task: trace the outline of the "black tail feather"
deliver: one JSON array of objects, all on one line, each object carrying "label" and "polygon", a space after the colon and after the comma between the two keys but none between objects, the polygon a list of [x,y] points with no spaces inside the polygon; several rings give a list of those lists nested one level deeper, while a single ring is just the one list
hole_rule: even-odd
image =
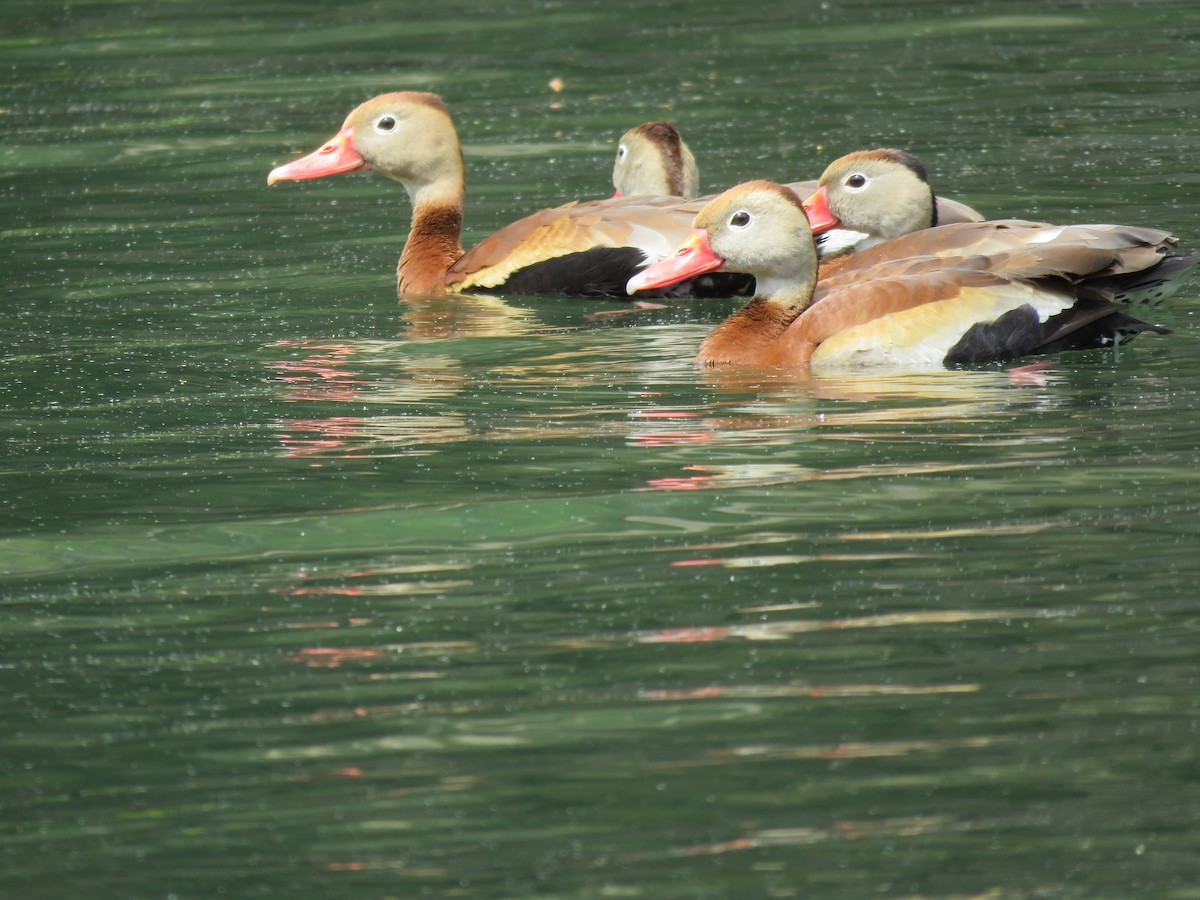
[{"label": "black tail feather", "polygon": [[1185,280],[1185,276],[1200,263],[1200,254],[1184,254],[1166,257],[1150,268],[1122,275],[1087,279],[1079,285],[1080,296],[1107,300],[1128,307],[1144,307],[1157,306],[1176,292]]}]

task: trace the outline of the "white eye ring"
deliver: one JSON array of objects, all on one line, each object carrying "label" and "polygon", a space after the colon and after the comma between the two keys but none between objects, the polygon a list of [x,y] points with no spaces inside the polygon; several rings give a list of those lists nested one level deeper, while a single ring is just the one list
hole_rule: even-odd
[{"label": "white eye ring", "polygon": [[845,178],[843,183],[846,189],[852,191],[861,191],[869,185],[870,179],[861,173],[856,172],[849,175]]},{"label": "white eye ring", "polygon": [[398,121],[397,117],[391,114],[385,114],[380,116],[373,122],[373,126],[376,132],[382,134],[387,134],[393,132],[398,125]]},{"label": "white eye ring", "polygon": [[627,154],[627,149],[626,145],[622,144],[618,146],[617,157],[619,161],[624,160]]},{"label": "white eye ring", "polygon": [[752,217],[746,210],[742,209],[735,212],[729,217],[728,222],[730,227],[738,229],[745,229],[752,223]]}]

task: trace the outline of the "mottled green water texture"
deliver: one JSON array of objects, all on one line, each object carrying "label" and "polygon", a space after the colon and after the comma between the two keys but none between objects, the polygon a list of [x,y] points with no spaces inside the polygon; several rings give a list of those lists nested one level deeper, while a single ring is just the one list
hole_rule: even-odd
[{"label": "mottled green water texture", "polygon": [[1200,281],[1185,286],[1153,319],[1169,328],[1119,350],[1060,355],[1033,373],[996,367],[915,375],[719,375],[691,366],[697,343],[736,304],[716,301],[594,319],[625,304],[549,297],[397,303],[393,272],[410,210],[401,187],[369,173],[266,187],[267,171],[331,136],[354,104],[387,89],[438,91],[457,119],[469,168],[467,243],[526,213],[573,198],[607,196],[615,137],[637,122],[668,117],[686,134],[710,191],[753,177],[805,179],[853,148],[899,145],[924,157],[938,189],[996,216],[1162,226],[1200,250],[1200,9],[1192,2],[611,2],[11,2],[0,11],[0,226],[4,275],[0,393],[0,898],[195,900],[202,898],[1200,898]]}]

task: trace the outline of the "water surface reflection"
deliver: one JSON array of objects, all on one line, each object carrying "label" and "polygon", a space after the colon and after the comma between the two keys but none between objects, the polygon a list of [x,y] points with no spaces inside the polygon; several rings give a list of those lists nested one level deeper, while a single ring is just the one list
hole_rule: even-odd
[{"label": "water surface reflection", "polygon": [[[480,366],[470,342],[426,336],[394,341],[312,340],[279,342],[282,357],[271,363],[285,402],[312,405],[313,412],[280,422],[287,452],[308,457],[398,453],[430,453],[432,447],[462,441],[506,443],[620,438],[631,446],[715,445],[814,438],[846,441],[905,440],[907,426],[934,426],[939,442],[978,441],[977,424],[1056,407],[1054,369],[1042,363],[1035,371],[962,371],[812,376],[806,373],[693,369],[687,354],[695,336],[691,328],[607,331],[599,344],[594,335],[558,329],[539,337],[537,322],[522,317],[515,335],[506,316],[500,333],[524,340],[508,347],[508,360]],[[756,469],[724,470],[710,478],[772,478],[766,463]],[[782,479],[803,476],[786,463],[775,474]],[[471,337],[486,344],[496,333],[485,328]],[[1022,441],[1021,436],[996,434],[992,441]],[[1053,442],[1052,436],[1026,436],[1031,443]],[[929,439],[927,430],[906,435],[912,440]],[[483,413],[504,401],[502,414]],[[355,415],[346,415],[339,405],[354,406]]]}]

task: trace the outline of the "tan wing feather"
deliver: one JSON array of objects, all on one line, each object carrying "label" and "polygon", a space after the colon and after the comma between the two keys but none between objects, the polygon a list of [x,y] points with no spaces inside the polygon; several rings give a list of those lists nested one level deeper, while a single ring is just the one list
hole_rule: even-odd
[{"label": "tan wing feather", "polygon": [[972,327],[982,322],[990,322],[1017,308],[1030,305],[1044,319],[1071,307],[1076,298],[1065,293],[1051,292],[1023,283],[1004,283],[985,287],[970,287],[963,285],[951,296],[915,305],[840,331],[820,343],[813,352],[810,365],[815,368],[851,366],[857,368],[872,366],[894,367],[898,364],[920,368],[941,368],[947,355]]},{"label": "tan wing feather", "polygon": [[844,277],[850,273],[842,273],[817,287],[812,304],[799,316],[789,329],[805,340],[817,345],[841,331],[920,306],[956,298],[967,289],[994,289],[1004,285],[1006,280],[986,270],[987,258],[975,256],[956,261],[948,266],[945,260],[927,256],[895,260],[861,271],[857,277]]},{"label": "tan wing feather", "polygon": [[541,211],[504,227],[467,251],[447,272],[447,285],[453,291],[468,291],[473,288],[491,288],[503,284],[513,273],[539,262],[596,248],[635,247],[652,260],[669,254],[686,235],[702,202],[667,198],[632,197],[569,204]]},{"label": "tan wing feather", "polygon": [[1161,230],[1128,226],[1104,225],[1060,226],[1016,220],[999,221],[941,226],[913,233],[858,252],[851,257],[825,280],[830,287],[844,280],[862,279],[877,266],[887,266],[905,258],[985,256],[990,260],[989,269],[1006,277],[1027,279],[1060,276],[1072,279],[1137,271],[1152,265],[1176,245],[1175,238]]}]

